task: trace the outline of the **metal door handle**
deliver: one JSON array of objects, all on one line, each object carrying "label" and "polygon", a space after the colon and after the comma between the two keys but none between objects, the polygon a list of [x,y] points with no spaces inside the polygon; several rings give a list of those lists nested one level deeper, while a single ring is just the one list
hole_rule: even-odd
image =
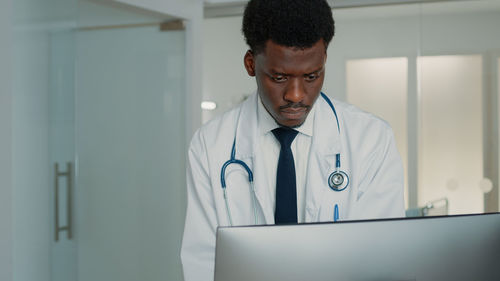
[{"label": "metal door handle", "polygon": [[[69,161],[66,165],[68,169],[64,172],[60,172],[58,163],[55,163],[55,176],[54,180],[55,184],[55,241],[59,241],[59,232],[63,231],[67,231],[67,238],[72,240],[72,165]],[[59,177],[66,177],[67,187],[67,219],[66,226],[60,226],[59,223]]]}]

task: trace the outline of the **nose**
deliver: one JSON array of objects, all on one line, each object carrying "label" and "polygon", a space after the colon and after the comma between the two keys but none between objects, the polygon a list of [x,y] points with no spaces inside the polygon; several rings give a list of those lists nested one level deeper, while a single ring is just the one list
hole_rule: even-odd
[{"label": "nose", "polygon": [[300,81],[302,80],[295,77],[293,78],[292,78],[287,87],[284,95],[284,99],[289,102],[296,103],[302,102],[306,94],[305,87],[304,89],[303,81]]}]

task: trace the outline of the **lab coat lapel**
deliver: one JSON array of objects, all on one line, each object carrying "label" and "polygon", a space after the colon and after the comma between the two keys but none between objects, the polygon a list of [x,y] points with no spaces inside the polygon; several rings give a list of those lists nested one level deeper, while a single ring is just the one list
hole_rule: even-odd
[{"label": "lab coat lapel", "polygon": [[261,160],[258,158],[263,156],[259,155],[258,138],[258,126],[257,111],[258,101],[257,94],[255,93],[246,100],[242,106],[238,124],[237,127],[236,141],[237,147],[235,157],[245,162],[249,166],[253,173],[254,179],[254,185],[257,201],[260,208],[258,208],[259,223],[263,223],[262,218],[263,216],[265,224],[274,224],[274,220],[273,207],[268,193],[270,189],[266,187],[265,166],[257,164]]},{"label": "lab coat lapel", "polygon": [[[328,178],[330,174],[335,168],[336,153],[340,153],[340,137],[335,116],[331,108],[324,99],[320,96],[316,102],[316,106],[314,120],[314,126],[308,165],[306,184],[306,222],[315,222],[319,220],[319,213],[321,205],[321,201],[325,194],[329,189],[328,182]],[[339,117],[339,122],[341,121],[340,112],[336,111]],[[340,126],[342,130],[342,122]]]}]

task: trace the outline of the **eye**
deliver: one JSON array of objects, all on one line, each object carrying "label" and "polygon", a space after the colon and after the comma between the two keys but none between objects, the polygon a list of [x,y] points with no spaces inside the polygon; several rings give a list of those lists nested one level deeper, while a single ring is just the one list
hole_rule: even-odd
[{"label": "eye", "polygon": [[287,77],[284,75],[275,75],[270,78],[273,80],[273,81],[278,83],[287,81]]},{"label": "eye", "polygon": [[309,82],[311,82],[317,79],[318,77],[319,79],[319,74],[317,73],[313,73],[315,74],[309,74],[305,75],[305,80]]}]

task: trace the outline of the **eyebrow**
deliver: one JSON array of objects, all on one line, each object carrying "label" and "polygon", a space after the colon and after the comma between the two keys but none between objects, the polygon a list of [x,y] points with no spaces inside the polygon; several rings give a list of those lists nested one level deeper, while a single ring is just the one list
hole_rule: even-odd
[{"label": "eyebrow", "polygon": [[[324,67],[320,67],[320,68],[308,73],[302,74],[304,75],[308,75],[323,72],[325,68]],[[271,73],[269,74],[274,75],[278,75],[289,76],[291,75],[283,72],[280,72],[272,70],[270,71]]]},{"label": "eyebrow", "polygon": [[324,71],[325,67],[321,66],[323,67],[321,67],[318,69],[308,73],[307,73],[303,75],[308,75],[316,73],[320,73],[320,72]]},{"label": "eyebrow", "polygon": [[270,72],[271,75],[281,75],[285,76],[290,75],[285,73],[272,70]]}]

